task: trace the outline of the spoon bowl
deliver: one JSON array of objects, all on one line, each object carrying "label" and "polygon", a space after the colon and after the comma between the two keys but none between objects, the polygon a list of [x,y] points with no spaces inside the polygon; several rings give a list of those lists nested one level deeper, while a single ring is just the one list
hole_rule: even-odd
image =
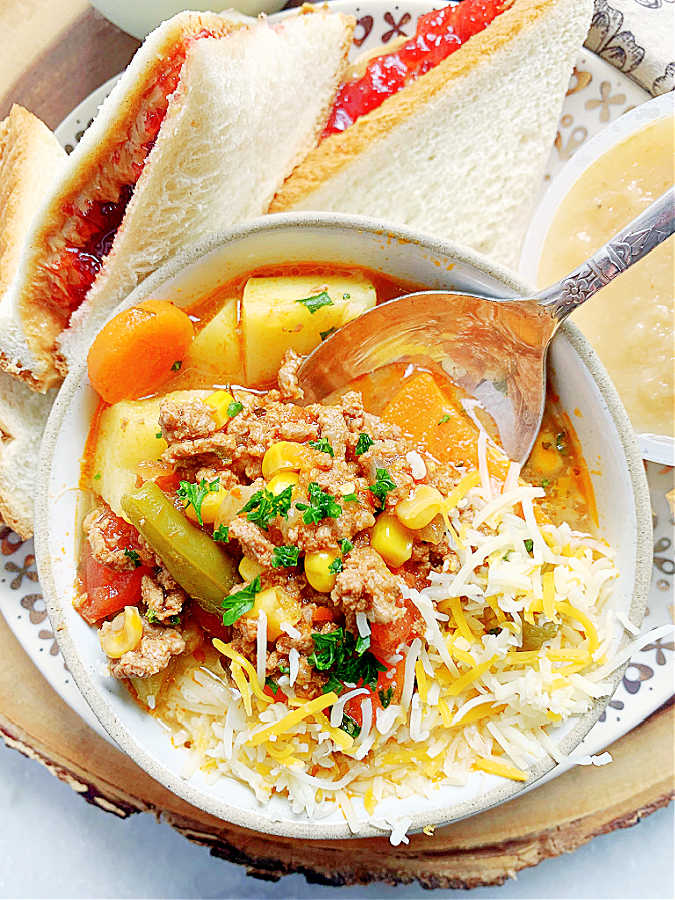
[{"label": "spoon bowl", "polygon": [[675,232],[675,192],[671,188],[581,266],[554,285],[529,298],[500,299],[448,291],[427,291],[404,295],[377,306],[343,326],[311,353],[298,369],[298,381],[307,402],[318,402],[359,376],[396,361],[431,361],[439,365],[451,381],[476,401],[496,430],[506,455],[521,464],[527,459],[540,427],[546,398],[546,361],[549,344],[560,324],[580,305]]}]

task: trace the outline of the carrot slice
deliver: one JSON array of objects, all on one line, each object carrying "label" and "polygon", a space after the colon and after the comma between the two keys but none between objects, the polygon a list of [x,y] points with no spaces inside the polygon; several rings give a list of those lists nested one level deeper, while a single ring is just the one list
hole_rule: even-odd
[{"label": "carrot slice", "polygon": [[168,301],[149,300],[121,312],[105,325],[94,340],[88,355],[88,368],[91,384],[104,401],[109,403],[141,397],[154,392],[171,377],[180,366],[194,334],[191,320],[184,312]]},{"label": "carrot slice", "polygon": [[[396,425],[422,445],[439,461],[476,468],[478,464],[477,447],[478,430],[475,425],[459,406],[451,391],[443,391],[432,374],[427,372],[420,372],[406,379],[384,409],[382,416],[386,421]],[[491,474],[502,479],[506,476],[509,461],[490,446],[486,449]]]}]

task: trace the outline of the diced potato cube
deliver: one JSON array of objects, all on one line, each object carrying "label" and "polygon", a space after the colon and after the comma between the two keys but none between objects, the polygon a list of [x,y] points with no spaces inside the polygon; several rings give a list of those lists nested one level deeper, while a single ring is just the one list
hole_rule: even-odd
[{"label": "diced potato cube", "polygon": [[262,385],[273,381],[283,356],[289,348],[301,354],[308,354],[321,342],[323,334],[339,327],[374,306],[377,300],[374,285],[364,277],[355,274],[347,276],[312,276],[251,277],[244,288],[241,316],[246,382],[250,386]]},{"label": "diced potato cube", "polygon": [[237,297],[227,299],[219,311],[196,336],[189,349],[183,368],[186,377],[193,377],[195,369],[209,380],[224,383],[233,382],[239,384],[243,383],[244,375],[241,354],[241,347],[237,324]]},{"label": "diced potato cube", "polygon": [[[116,515],[126,518],[121,506],[121,497],[137,487],[137,467],[142,461],[159,459],[167,444],[163,437],[156,437],[160,432],[158,421],[160,404],[164,398],[156,397],[138,401],[121,401],[104,410],[100,420],[92,469],[91,489],[105,500]],[[184,398],[207,397],[208,391],[172,392],[168,397]]]}]

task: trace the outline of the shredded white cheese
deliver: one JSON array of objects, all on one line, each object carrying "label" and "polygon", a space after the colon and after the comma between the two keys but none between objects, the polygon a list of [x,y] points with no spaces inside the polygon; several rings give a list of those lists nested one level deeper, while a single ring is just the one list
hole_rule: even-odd
[{"label": "shredded white cheese", "polygon": [[265,683],[267,656],[267,617],[265,611],[261,609],[258,614],[256,636],[256,671],[259,685],[263,687]]},{"label": "shredded white cheese", "polygon": [[298,650],[292,647],[289,651],[289,682],[292,687],[294,685],[298,675],[299,669],[299,662],[300,658]]}]

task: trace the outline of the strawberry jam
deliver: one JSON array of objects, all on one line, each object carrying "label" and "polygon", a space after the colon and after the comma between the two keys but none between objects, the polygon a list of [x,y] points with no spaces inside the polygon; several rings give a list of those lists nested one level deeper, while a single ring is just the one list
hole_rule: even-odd
[{"label": "strawberry jam", "polygon": [[433,11],[419,17],[415,35],[403,43],[395,52],[370,59],[363,75],[342,85],[338,93],[323,136],[345,130],[359,118],[377,107],[407,84],[424,74],[451,54],[470,38],[481,31],[510,5],[510,0],[462,0],[462,2]]},{"label": "strawberry jam", "polygon": [[88,195],[80,194],[63,206],[65,244],[48,267],[50,280],[48,293],[51,303],[61,311],[67,319],[81,304],[100,270],[103,260],[110,250],[148,156],[156,140],[167,110],[170,95],[176,90],[189,47],[195,41],[205,37],[217,37],[216,33],[203,29],[184,40],[172,54],[166,58],[161,73],[145,92],[136,119],[129,123],[130,136],[114,148],[91,180],[99,186]]}]

